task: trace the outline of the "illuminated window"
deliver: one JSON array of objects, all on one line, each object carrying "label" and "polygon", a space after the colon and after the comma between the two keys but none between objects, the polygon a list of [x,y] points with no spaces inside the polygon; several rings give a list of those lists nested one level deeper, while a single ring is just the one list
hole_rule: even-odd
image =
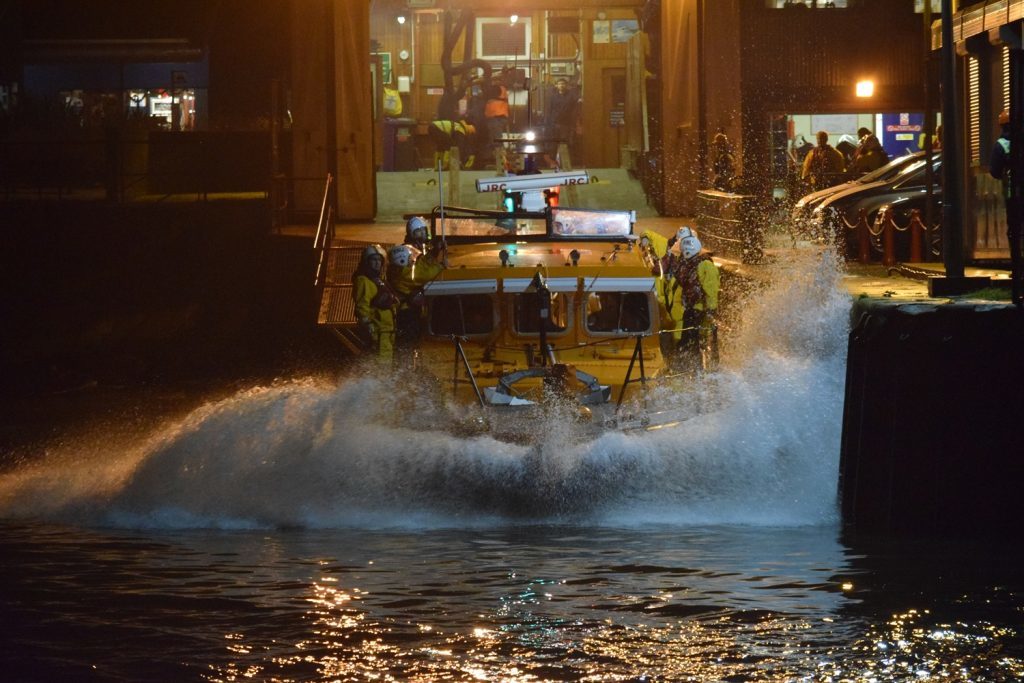
[{"label": "illuminated window", "polygon": [[[941,0],[931,0],[931,11],[933,15],[941,15]],[[923,13],[925,6],[925,0],[914,0],[914,9],[915,13]]]}]

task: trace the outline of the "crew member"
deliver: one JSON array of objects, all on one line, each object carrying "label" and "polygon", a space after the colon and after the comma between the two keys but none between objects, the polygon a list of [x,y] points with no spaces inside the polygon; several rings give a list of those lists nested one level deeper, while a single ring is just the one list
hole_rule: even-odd
[{"label": "crew member", "polygon": [[[673,275],[681,291],[682,302],[684,307],[682,336],[677,346],[677,361],[681,369],[691,372],[717,362],[716,315],[719,300],[720,278],[718,268],[713,261],[709,252],[703,249],[700,241],[690,227],[683,226],[676,233],[680,256],[674,265]],[[710,355],[707,363],[702,363],[703,349],[707,349]]]},{"label": "crew member", "polygon": [[652,274],[655,278],[655,291],[660,307],[661,330],[659,336],[663,356],[669,358],[675,355],[675,350],[682,336],[683,322],[683,310],[682,291],[673,274],[675,255],[670,249],[676,238],[670,239],[653,230],[645,230],[640,237],[640,245],[647,255]]},{"label": "crew member", "polygon": [[396,344],[399,348],[414,345],[420,335],[424,310],[424,298],[421,292],[422,286],[415,279],[416,259],[419,254],[415,247],[405,244],[392,246],[388,251],[388,262],[387,281],[396,295],[398,302],[395,313]]},{"label": "crew member", "polygon": [[413,216],[407,220],[406,227],[406,233],[404,243],[413,247],[422,253],[423,252],[430,237],[428,224],[425,218],[421,216]]},{"label": "crew member", "polygon": [[392,361],[395,335],[394,310],[398,299],[384,280],[385,252],[379,245],[370,245],[363,250],[360,263],[352,277],[355,314],[359,326],[358,330],[366,345],[374,351],[380,360],[388,362]]},{"label": "crew member", "polygon": [[443,244],[433,244],[429,234],[427,220],[420,216],[414,216],[407,220],[405,244],[413,247],[419,252],[414,273],[415,280],[422,285],[434,279],[444,269],[443,254]]}]

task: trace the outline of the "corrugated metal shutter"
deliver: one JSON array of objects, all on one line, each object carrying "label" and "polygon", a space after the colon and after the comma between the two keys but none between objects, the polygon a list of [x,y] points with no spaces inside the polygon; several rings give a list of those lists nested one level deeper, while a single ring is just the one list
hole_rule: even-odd
[{"label": "corrugated metal shutter", "polygon": [[968,56],[968,132],[969,136],[968,145],[969,159],[972,164],[980,164],[980,91],[979,60],[973,56]]},{"label": "corrugated metal shutter", "polygon": [[1002,109],[1008,111],[1010,107],[1010,54],[1009,47],[1004,45],[1001,50],[1002,64]]}]

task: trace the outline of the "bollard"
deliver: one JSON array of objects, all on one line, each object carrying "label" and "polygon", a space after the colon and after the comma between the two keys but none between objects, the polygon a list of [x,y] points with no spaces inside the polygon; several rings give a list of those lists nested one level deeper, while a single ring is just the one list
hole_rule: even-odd
[{"label": "bollard", "polygon": [[910,226],[910,248],[909,261],[912,263],[919,263],[923,262],[922,253],[922,247],[924,227],[921,221],[919,209],[914,209],[911,211]]},{"label": "bollard", "polygon": [[887,267],[894,267],[896,263],[895,250],[895,225],[890,211],[886,211],[879,214],[879,220],[882,226],[883,248],[883,265]]},{"label": "bollard", "polygon": [[866,213],[866,209],[860,209],[856,226],[858,245],[858,262],[862,264],[866,264],[870,263],[870,250],[871,252],[869,227],[867,223]]}]

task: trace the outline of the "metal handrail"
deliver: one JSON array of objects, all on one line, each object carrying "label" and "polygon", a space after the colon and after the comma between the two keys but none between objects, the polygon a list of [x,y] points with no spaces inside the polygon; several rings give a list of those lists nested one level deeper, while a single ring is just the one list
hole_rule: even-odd
[{"label": "metal handrail", "polygon": [[333,199],[334,179],[332,174],[328,173],[326,179],[320,214],[314,239],[313,248],[318,257],[314,280],[314,288],[318,289],[322,286],[321,277],[324,272],[327,252],[334,240],[334,204]]}]

